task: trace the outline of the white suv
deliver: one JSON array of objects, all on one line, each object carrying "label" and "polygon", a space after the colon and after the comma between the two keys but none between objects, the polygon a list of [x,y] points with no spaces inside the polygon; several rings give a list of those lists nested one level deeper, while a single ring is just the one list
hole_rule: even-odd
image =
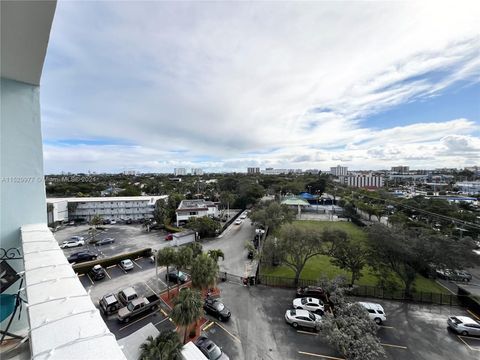
[{"label": "white suv", "polygon": [[75,236],[71,238],[71,239],[63,241],[63,242],[60,246],[60,248],[64,249],[65,248],[69,248],[74,247],[81,246],[85,245],[85,241],[83,237],[77,236]]},{"label": "white suv", "polygon": [[365,308],[368,312],[370,319],[374,320],[377,324],[381,324],[384,321],[386,321],[386,316],[385,312],[383,308],[380,304],[367,302],[358,302],[358,304],[359,304]]}]

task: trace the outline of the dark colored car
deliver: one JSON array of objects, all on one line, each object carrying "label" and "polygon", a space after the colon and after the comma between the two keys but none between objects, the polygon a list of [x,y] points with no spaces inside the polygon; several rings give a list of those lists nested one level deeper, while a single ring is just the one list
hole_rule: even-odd
[{"label": "dark colored car", "polygon": [[112,222],[108,219],[104,219],[103,221],[103,225],[106,225],[111,223]]},{"label": "dark colored car", "polygon": [[98,246],[109,244],[111,244],[115,242],[115,239],[111,238],[104,238],[106,239],[102,239],[96,242],[95,245]]},{"label": "dark colored car", "polygon": [[189,275],[181,271],[179,271],[177,272],[175,269],[174,271],[170,271],[169,273],[165,275],[165,279],[172,282],[177,283],[177,282],[183,284],[188,281],[189,281],[190,278]]},{"label": "dark colored car", "polygon": [[67,259],[69,263],[78,263],[82,262],[91,261],[97,259],[97,255],[88,251],[82,251],[80,252],[74,253],[70,255]]},{"label": "dark colored car", "polygon": [[90,270],[89,274],[93,281],[94,280],[100,280],[105,278],[106,274],[106,272],[104,268],[100,265],[96,265]]},{"label": "dark colored car", "polygon": [[222,321],[226,321],[231,317],[231,313],[229,309],[220,301],[216,299],[207,298],[204,304],[204,308],[205,312],[220,319]]},{"label": "dark colored car", "polygon": [[297,297],[312,297],[318,299],[319,299],[325,302],[326,300],[327,295],[323,288],[315,286],[307,286],[303,287],[298,287],[296,293]]},{"label": "dark colored car", "polygon": [[173,234],[169,234],[165,236],[165,240],[168,241],[174,240],[173,239]]},{"label": "dark colored car", "polygon": [[209,360],[229,360],[229,357],[223,352],[221,348],[216,345],[213,341],[209,339],[205,336],[200,336],[195,342],[195,344]]}]

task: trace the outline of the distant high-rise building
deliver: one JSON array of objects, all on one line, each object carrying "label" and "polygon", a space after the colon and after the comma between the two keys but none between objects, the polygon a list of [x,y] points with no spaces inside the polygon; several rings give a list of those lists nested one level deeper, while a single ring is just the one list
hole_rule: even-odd
[{"label": "distant high-rise building", "polygon": [[340,183],[353,187],[364,188],[379,188],[384,186],[384,176],[371,175],[361,175],[339,176]]},{"label": "distant high-rise building", "polygon": [[260,168],[258,167],[248,167],[247,170],[247,174],[259,174],[260,172]]},{"label": "distant high-rise building", "polygon": [[125,175],[136,175],[136,171],[134,170],[127,170],[122,173]]},{"label": "distant high-rise building", "polygon": [[343,167],[339,165],[335,167],[331,167],[330,171],[333,176],[346,176],[348,173],[348,167]]},{"label": "distant high-rise building", "polygon": [[391,172],[398,173],[405,173],[409,172],[409,166],[396,166],[391,168]]},{"label": "distant high-rise building", "polygon": [[175,176],[177,176],[186,175],[187,171],[186,173],[186,168],[175,168],[174,171]]},{"label": "distant high-rise building", "polygon": [[193,168],[191,169],[191,173],[192,175],[196,175],[200,176],[203,175],[203,169],[201,168]]}]

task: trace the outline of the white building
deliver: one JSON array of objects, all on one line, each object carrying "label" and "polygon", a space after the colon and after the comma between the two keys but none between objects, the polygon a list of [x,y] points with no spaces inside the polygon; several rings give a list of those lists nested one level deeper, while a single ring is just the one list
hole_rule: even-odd
[{"label": "white building", "polygon": [[258,167],[248,167],[247,170],[247,174],[259,174],[260,172],[260,168]]},{"label": "white building", "polygon": [[384,176],[368,175],[351,175],[349,176],[339,176],[340,183],[353,187],[364,188],[379,188],[384,186]]},{"label": "white building", "polygon": [[194,175],[200,176],[203,175],[203,169],[201,168],[192,168],[191,170],[191,174]]},{"label": "white building", "polygon": [[[3,249],[12,249],[12,255],[0,262],[3,269],[7,266],[13,270],[12,277],[2,277],[2,294],[16,295],[20,291],[23,299],[28,299],[28,306],[22,306],[13,317],[13,311],[2,323],[2,330],[6,330],[7,322],[12,321],[8,332],[24,339],[17,339],[7,334],[8,343],[2,344],[1,358],[64,360],[62,359],[99,359],[126,360],[114,336],[109,330],[92,300],[72,268],[47,225],[40,104],[40,80],[57,1],[0,1],[1,53],[1,92],[0,172],[1,176],[0,197],[0,240]],[[10,286],[5,288],[5,279]],[[8,353],[14,346],[16,351]]]},{"label": "white building", "polygon": [[261,171],[262,174],[267,175],[275,175],[288,174],[288,169],[282,169],[266,168],[266,169]]},{"label": "white building", "polygon": [[178,207],[176,211],[176,222],[177,226],[188,221],[192,217],[202,217],[206,216],[213,217],[218,217],[218,207],[215,203],[210,201],[205,201],[203,198],[198,200],[182,200]]},{"label": "white building", "polygon": [[187,174],[186,168],[175,168],[174,171],[174,175],[176,176],[180,176],[184,175],[183,176]]},{"label": "white building", "polygon": [[472,195],[476,194],[480,194],[480,181],[472,181],[470,182],[460,182],[455,184],[455,187],[457,187],[461,193],[466,194]]},{"label": "white building", "polygon": [[97,214],[106,220],[137,220],[147,218],[153,218],[153,212],[155,208],[156,201],[161,199],[165,201],[168,197],[167,195],[159,196],[143,196],[121,197],[92,197],[70,198],[51,198],[47,199],[47,204],[53,204],[53,211],[51,217],[49,211],[49,224],[52,216],[52,222],[82,219],[89,221]]},{"label": "white building", "polygon": [[338,176],[336,177],[342,176],[346,176],[348,173],[348,167],[343,167],[339,165],[338,166],[330,168],[330,171],[333,176]]}]

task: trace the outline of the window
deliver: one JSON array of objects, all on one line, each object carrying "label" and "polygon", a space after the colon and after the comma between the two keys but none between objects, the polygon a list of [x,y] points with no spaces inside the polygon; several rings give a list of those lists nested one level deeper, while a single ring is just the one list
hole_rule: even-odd
[{"label": "window", "polygon": [[197,212],[190,212],[189,215],[197,215]]},{"label": "window", "polygon": [[372,309],[368,309],[368,312],[370,313],[374,313],[376,312]]}]

